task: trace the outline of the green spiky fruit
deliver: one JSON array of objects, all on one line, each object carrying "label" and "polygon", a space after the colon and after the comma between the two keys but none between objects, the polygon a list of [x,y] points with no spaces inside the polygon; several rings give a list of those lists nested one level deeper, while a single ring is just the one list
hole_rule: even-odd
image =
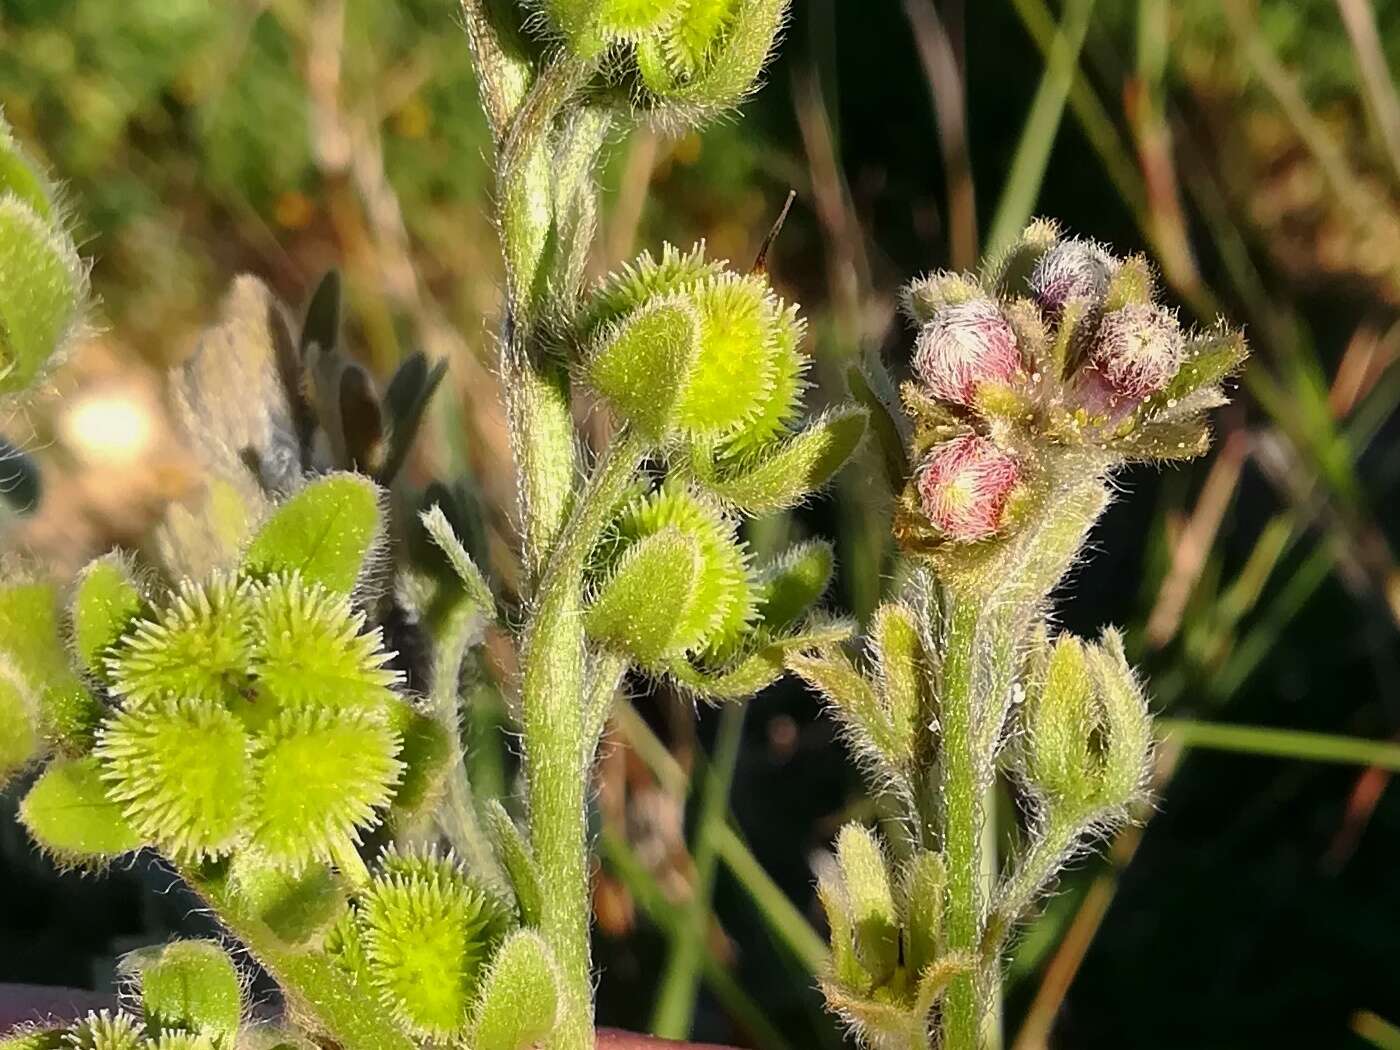
[{"label": "green spiky fruit", "polygon": [[252,800],[252,846],[270,859],[295,871],[314,861],[331,861],[342,844],[358,840],[360,831],[374,822],[376,812],[386,807],[402,774],[399,736],[384,720],[354,711],[298,710],[285,712],[263,730],[255,746],[256,784]]},{"label": "green spiky fruit", "polygon": [[105,660],[113,689],[129,707],[174,697],[235,705],[249,694],[249,669],[253,652],[253,594],[249,582],[227,575],[218,575],[205,584],[183,580],[167,606],[150,618],[138,620]]},{"label": "green spiky fruit", "polygon": [[143,597],[129,564],[120,554],[110,554],[91,563],[84,569],[73,591],[69,606],[72,623],[72,641],[75,654],[81,667],[89,673],[101,676],[106,674],[105,659],[111,649],[127,632],[142,610]]},{"label": "green spiky fruit", "polygon": [[140,1021],[129,1013],[102,1011],[89,1014],[68,1033],[66,1045],[76,1050],[145,1050],[145,1040]]},{"label": "green spiky fruit", "polygon": [[429,854],[388,853],[365,895],[359,918],[368,970],[385,1003],[408,1029],[425,1038],[446,1039],[461,1034],[468,1022],[483,970],[509,925],[509,910],[493,895],[472,882],[452,858]]},{"label": "green spiky fruit", "polygon": [[121,804],[126,818],[148,840],[174,859],[194,861],[226,855],[244,836],[253,781],[250,768],[251,742],[242,722],[222,705],[208,700],[185,699],[154,701],[118,712],[102,724],[94,753],[102,763],[102,776],[111,798]]},{"label": "green spiky fruit", "polygon": [[594,336],[601,326],[618,321],[644,304],[696,287],[708,279],[720,276],[724,271],[724,263],[705,258],[705,246],[703,241],[685,252],[668,243],[664,244],[659,260],[646,250],[635,260],[624,264],[601,282],[583,311],[580,329],[585,338]]},{"label": "green spiky fruit", "polygon": [[353,709],[382,714],[388,705],[398,702],[393,688],[401,683],[403,675],[384,666],[394,655],[383,649],[381,631],[364,629],[365,615],[352,609],[347,597],[295,576],[276,576],[255,588],[253,600],[255,645],[251,662],[260,691],[282,708],[320,708]]}]

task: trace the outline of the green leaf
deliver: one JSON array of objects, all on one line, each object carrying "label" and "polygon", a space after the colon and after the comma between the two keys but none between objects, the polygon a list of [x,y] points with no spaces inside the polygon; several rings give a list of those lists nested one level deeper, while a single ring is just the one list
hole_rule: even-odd
[{"label": "green leaf", "polygon": [[86,273],[70,243],[16,196],[8,195],[0,198],[0,395],[28,388],[40,375],[79,323],[87,287]]},{"label": "green leaf", "polygon": [[676,427],[678,405],[700,355],[700,314],[683,299],[669,298],[642,306],[600,337],[590,355],[585,371],[590,382],[618,413],[648,439],[659,443]]},{"label": "green leaf", "polygon": [[533,931],[520,930],[510,935],[501,946],[484,980],[469,1042],[473,1050],[526,1050],[539,1044],[552,1032],[557,1019],[560,993],[556,962],[545,941]]},{"label": "green leaf", "polygon": [[1222,328],[1190,341],[1187,346],[1185,362],[1165,390],[1151,398],[1144,409],[1148,413],[1164,408],[1173,408],[1177,402],[1200,389],[1218,384],[1238,372],[1250,354],[1242,333]]},{"label": "green leaf", "polygon": [[89,564],[82,572],[74,589],[70,603],[73,648],[80,664],[90,674],[105,678],[104,658],[108,651],[125,633],[141,612],[143,598],[127,560],[119,554],[113,552]]},{"label": "green leaf", "polygon": [[687,661],[676,661],[667,670],[679,684],[705,698],[712,700],[735,700],[747,698],[762,690],[782,676],[794,654],[826,649],[850,638],[856,628],[848,621],[823,619],[805,624],[789,633],[762,641],[757,647],[716,671],[702,669]]},{"label": "green leaf", "polygon": [[751,514],[770,513],[793,506],[813,491],[825,485],[855,451],[865,433],[868,417],[865,409],[852,406],[823,415],[806,429],[770,451],[747,458],[740,467],[728,469],[721,465],[714,475],[701,479],[705,488],[719,498]]},{"label": "green leaf", "polygon": [[435,504],[418,516],[428,535],[446,558],[460,582],[467,597],[479,610],[481,615],[488,619],[493,618],[495,601],[488,582],[460,540],[439,504]]},{"label": "green leaf", "polygon": [[242,1012],[241,981],[233,961],[218,943],[205,940],[181,940],[162,947],[142,950],[125,956],[120,969],[139,978],[143,1008],[147,1026],[155,1032],[178,1029],[214,1036],[231,1045],[238,1032]]},{"label": "green leaf", "polygon": [[517,825],[498,800],[491,799],[486,804],[485,820],[498,858],[512,884],[521,921],[528,926],[537,926],[541,920],[543,909],[543,890],[541,874],[530,847]]},{"label": "green leaf", "polygon": [[368,479],[354,474],[333,474],[313,482],[279,506],[270,520],[256,533],[245,557],[245,568],[255,575],[298,574],[308,583],[319,583],[334,593],[351,594],[381,536],[380,490]]},{"label": "green leaf", "polygon": [[853,923],[855,950],[863,966],[879,985],[892,976],[899,961],[900,931],[884,852],[872,831],[861,825],[852,823],[842,828],[837,840],[837,858],[842,874]]},{"label": "green leaf", "polygon": [[59,758],[50,764],[22,801],[19,812],[20,820],[40,847],[64,863],[108,860],[140,848],[145,843],[124,816],[120,805],[109,797],[100,775],[100,768],[96,758],[89,756],[77,759]]},{"label": "green leaf", "polygon": [[250,912],[286,945],[299,945],[327,929],[346,911],[347,901],[340,881],[327,865],[314,865],[299,873],[292,874],[253,851],[242,850],[235,853],[229,864],[229,885]]},{"label": "green leaf", "polygon": [[780,631],[795,623],[818,601],[829,585],[834,569],[834,547],[826,541],[816,540],[793,546],[759,571],[756,583],[757,599],[762,625],[770,631]]}]

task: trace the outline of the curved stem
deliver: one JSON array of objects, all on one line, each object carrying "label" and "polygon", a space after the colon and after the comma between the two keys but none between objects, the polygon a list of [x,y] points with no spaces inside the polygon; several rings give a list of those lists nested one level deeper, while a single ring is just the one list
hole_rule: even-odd
[{"label": "curved stem", "polygon": [[523,643],[521,691],[522,722],[531,840],[546,891],[542,907],[541,930],[559,962],[564,986],[562,1017],[549,1043],[550,1050],[588,1050],[592,1044],[588,874],[585,810],[587,774],[584,743],[585,647],[581,613],[581,589],[585,561],[622,498],[647,447],[641,438],[624,432],[610,447],[581,495],[545,569]]}]

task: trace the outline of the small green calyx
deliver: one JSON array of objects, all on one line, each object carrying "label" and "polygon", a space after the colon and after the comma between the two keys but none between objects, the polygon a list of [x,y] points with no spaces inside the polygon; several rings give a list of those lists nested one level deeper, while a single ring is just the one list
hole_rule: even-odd
[{"label": "small green calyx", "polygon": [[215,941],[183,940],[161,947],[138,951],[122,959],[122,971],[138,978],[147,1030],[158,1035],[201,1035],[231,1047],[239,1030],[242,1013],[242,984],[238,971],[229,955]]},{"label": "small green calyx", "polygon": [[107,672],[105,661],[110,649],[129,629],[143,609],[144,598],[128,563],[121,555],[111,554],[94,561],[84,569],[74,589],[70,604],[73,633],[73,648],[79,664],[88,673],[103,679]]},{"label": "small green calyx", "polygon": [[356,925],[363,950],[365,967],[384,1004],[404,1026],[425,1039],[452,1039],[466,1030],[484,970],[512,922],[506,904],[472,881],[451,856],[389,852],[385,854],[358,907]]},{"label": "small green calyx", "polygon": [[606,281],[585,308],[580,333],[588,349],[584,369],[587,379],[620,415],[658,443],[675,438],[711,443],[737,442],[736,452],[772,437],[783,427],[800,393],[802,364],[796,350],[802,329],[795,312],[775,297],[764,276],[738,274],[704,259],[702,247],[684,255],[667,246],[659,262],[647,254]]}]

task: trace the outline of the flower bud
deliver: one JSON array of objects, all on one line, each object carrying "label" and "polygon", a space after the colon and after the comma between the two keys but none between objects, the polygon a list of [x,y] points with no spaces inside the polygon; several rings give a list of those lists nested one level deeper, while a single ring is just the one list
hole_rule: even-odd
[{"label": "flower bud", "polygon": [[948,538],[958,542],[973,542],[989,538],[999,531],[1005,523],[1007,506],[1021,479],[1021,468],[1017,460],[986,438],[976,435],[964,435],[935,447],[917,473],[916,482],[922,508],[932,524]]},{"label": "flower bud", "polygon": [[1131,304],[1105,315],[1089,354],[1089,361],[1119,397],[1138,401],[1164,389],[1183,364],[1185,345],[1180,326],[1174,314],[1163,307],[1145,304]]},{"label": "flower bud", "polygon": [[1099,302],[1107,291],[1111,274],[1118,264],[1107,251],[1096,243],[1077,238],[1057,242],[1039,259],[1029,279],[1032,296],[1048,318],[1057,319],[1068,302],[1075,299],[1084,299]]},{"label": "flower bud", "polygon": [[970,407],[981,384],[1010,385],[1021,375],[1021,358],[1015,333],[997,305],[989,299],[979,298],[954,304],[938,312],[919,334],[914,357],[914,368],[935,398],[954,404]]}]

